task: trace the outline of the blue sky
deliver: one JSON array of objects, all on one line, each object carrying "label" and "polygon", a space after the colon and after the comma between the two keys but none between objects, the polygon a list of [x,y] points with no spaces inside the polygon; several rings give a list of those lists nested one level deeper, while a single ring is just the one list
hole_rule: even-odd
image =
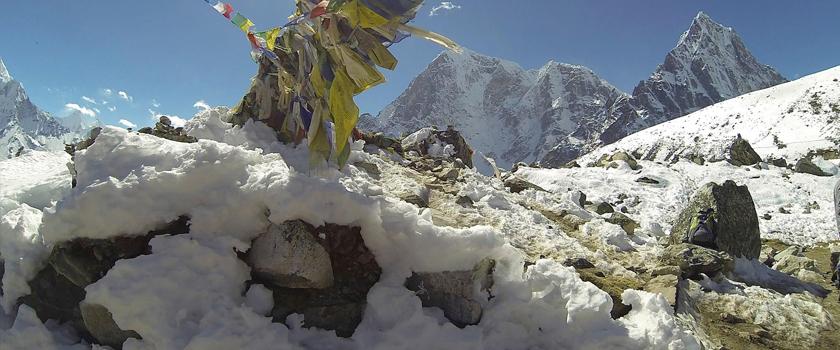
[{"label": "blue sky", "polygon": [[[0,41],[0,54],[14,77],[23,83],[34,103],[60,117],[69,103],[97,111],[103,122],[114,124],[122,118],[140,125],[149,125],[151,112],[190,117],[196,110],[192,105],[201,99],[210,105],[234,105],[246,90],[256,67],[249,57],[249,47],[244,35],[200,0],[152,0],[136,1],[114,0],[30,0],[4,2],[0,17],[5,33]],[[598,0],[451,0],[461,8],[443,9],[430,17],[430,10],[441,2],[427,0],[415,23],[427,29],[440,32],[474,51],[511,60],[527,68],[538,68],[549,60],[585,65],[621,89],[629,91],[659,64],[700,9],[722,24],[734,27],[760,61],[775,67],[790,80],[840,64],[840,28],[836,17],[840,10],[839,1],[780,1]],[[374,114],[400,94],[410,82],[442,49],[415,37],[396,45],[393,50],[400,62],[395,72],[386,73],[389,82],[356,97],[362,111]],[[293,8],[293,0],[228,0],[237,9],[263,29],[283,23]]]}]

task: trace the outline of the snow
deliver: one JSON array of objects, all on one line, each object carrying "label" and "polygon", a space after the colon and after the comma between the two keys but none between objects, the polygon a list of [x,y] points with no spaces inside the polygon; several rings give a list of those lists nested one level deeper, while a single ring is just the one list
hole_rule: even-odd
[{"label": "snow", "polygon": [[[19,308],[17,317],[13,326],[9,329],[0,328],[0,338],[4,349],[27,349],[50,350],[76,350],[91,349],[91,347],[86,345],[78,344],[73,345],[76,341],[61,336],[60,330],[56,329],[51,330],[40,321],[32,309],[24,305]],[[94,350],[103,348],[97,346],[93,346]]]},{"label": "snow", "polygon": [[[40,209],[50,206],[52,202],[60,199],[69,192],[71,185],[71,179],[69,171],[66,165],[70,160],[70,156],[63,152],[28,151],[19,157],[0,161],[0,198],[22,203]],[[0,209],[0,215],[5,213]]]},{"label": "snow", "polygon": [[787,159],[789,163],[794,163],[810,151],[823,148],[837,149],[840,130],[835,120],[840,117],[840,67],[835,67],[794,81],[757,91],[713,105],[683,117],[666,122],[631,135],[615,143],[581,157],[582,164],[596,160],[603,154],[612,154],[617,150],[636,151],[651,159],[663,160],[678,156],[700,155],[707,159],[724,159],[732,142],[738,134],[748,141],[762,158],[773,157]]},{"label": "snow", "polygon": [[[446,227],[435,225],[430,210],[418,212],[417,207],[391,197],[379,183],[350,164],[344,171],[321,169],[318,177],[305,175],[306,149],[260,143],[249,128],[231,128],[207,115],[206,121],[219,127],[192,125],[192,131],[224,139],[234,139],[250,146],[239,147],[204,139],[192,144],[177,143],[112,127],[105,127],[93,146],[77,153],[78,187],[63,194],[59,203],[46,209],[38,232],[48,245],[78,237],[101,238],[142,234],[181,215],[191,216],[191,232],[184,235],[155,237],[151,242],[152,254],[119,261],[102,279],[87,287],[86,302],[106,305],[120,328],[136,330],[144,339],[126,341],[124,349],[337,348],[364,349],[452,348],[493,349],[518,348],[690,348],[696,346],[692,336],[673,322],[673,310],[662,307],[664,301],[645,294],[628,294],[626,302],[635,304],[633,317],[615,322],[608,314],[613,302],[606,293],[579,278],[574,270],[551,260],[541,260],[523,271],[524,254],[509,243],[519,236],[544,234],[545,220],[515,203],[548,195],[527,191],[520,197],[510,197],[496,188],[501,184],[467,169],[464,176],[471,183],[479,210],[505,219],[501,226]],[[317,226],[326,223],[361,226],[363,238],[384,270],[380,280],[370,291],[364,319],[351,339],[336,338],[333,332],[301,328],[301,315],[292,315],[281,325],[264,316],[270,298],[256,285],[246,294],[245,282],[250,278],[248,266],[237,258],[236,251],[247,251],[252,239],[272,223],[278,224],[291,219],[302,219]],[[439,310],[423,308],[418,298],[402,285],[412,271],[427,272],[469,269],[488,256],[496,259],[494,299],[484,302],[484,316],[478,325],[459,330],[444,319]],[[356,144],[351,159],[361,159],[384,166],[383,175],[401,169],[379,158],[359,152]],[[568,238],[556,237],[569,249],[584,249]],[[25,308],[20,309],[17,322],[27,322]]]},{"label": "snow", "polygon": [[253,310],[256,314],[267,316],[270,312],[274,305],[273,292],[264,286],[259,284],[253,284],[248,290],[245,296],[245,304]]},{"label": "snow", "polygon": [[23,203],[22,205],[0,217],[0,254],[4,262],[5,272],[2,278],[3,293],[0,297],[0,305],[6,314],[12,314],[18,298],[29,294],[30,288],[27,282],[33,278],[41,269],[44,261],[50,253],[38,231],[41,222],[42,212]]},{"label": "snow", "polygon": [[[628,168],[600,168],[546,169],[522,168],[516,174],[549,191],[563,193],[579,190],[583,191],[591,202],[618,203],[620,193],[630,196],[615,208],[626,207],[629,216],[643,227],[638,231],[653,236],[662,235],[656,231],[669,232],[676,217],[699,187],[709,182],[722,183],[728,179],[749,188],[759,217],[770,213],[770,220],[760,219],[761,237],[768,239],[778,239],[790,244],[807,245],[835,240],[837,236],[834,216],[833,187],[840,176],[822,177],[792,172],[788,169],[768,165],[766,171],[748,167],[736,167],[725,162],[707,163],[703,166],[684,160],[671,165],[650,161],[639,161],[642,169],[634,172]],[[661,181],[659,185],[642,184],[635,180],[643,176]],[[790,214],[778,213],[783,206]]]}]

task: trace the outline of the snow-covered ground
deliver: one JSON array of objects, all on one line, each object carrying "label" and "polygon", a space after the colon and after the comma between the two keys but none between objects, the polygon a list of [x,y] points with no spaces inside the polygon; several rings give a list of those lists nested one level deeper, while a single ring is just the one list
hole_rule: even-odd
[{"label": "snow-covered ground", "polygon": [[[341,171],[330,169],[309,170],[306,151],[263,141],[267,129],[253,124],[233,129],[208,111],[186,128],[193,134],[233,143],[204,140],[191,144],[176,143],[107,126],[91,148],[77,153],[78,186],[70,190],[65,157],[32,152],[23,157],[0,162],[3,179],[15,179],[14,188],[0,191],[5,206],[0,226],[0,248],[6,267],[3,279],[5,316],[0,324],[0,338],[15,349],[32,348],[46,349],[87,348],[86,344],[75,345],[65,329],[54,324],[42,325],[27,306],[16,308],[10,300],[27,292],[25,282],[43,262],[52,244],[80,237],[99,238],[143,234],[184,214],[192,217],[189,235],[155,237],[151,242],[152,254],[118,261],[112,271],[87,288],[87,301],[107,306],[120,328],[136,330],[144,339],[126,341],[124,349],[337,348],[341,349],[448,348],[487,349],[558,348],[597,349],[679,349],[699,347],[691,334],[678,325],[666,300],[658,295],[632,290],[624,292],[623,301],[634,306],[629,315],[614,321],[610,316],[613,300],[604,292],[579,278],[574,269],[547,258],[523,269],[525,254],[510,242],[575,242],[541,215],[522,206],[539,200],[549,207],[572,207],[569,195],[527,191],[517,196],[506,192],[499,181],[465,170],[463,194],[477,202],[473,215],[495,216],[495,224],[456,228],[436,225],[429,209],[422,210],[391,195],[389,185],[352,165]],[[315,225],[327,223],[360,226],[363,238],[384,271],[379,282],[369,291],[364,318],[351,339],[339,338],[332,332],[302,328],[302,315],[291,315],[283,325],[263,316],[267,300],[259,291],[245,293],[250,268],[235,253],[249,249],[250,242],[271,223],[277,224],[299,218]],[[496,259],[494,299],[483,302],[484,314],[479,324],[460,329],[450,324],[437,309],[422,307],[419,299],[402,285],[412,271],[427,272],[469,269],[487,256]],[[397,173],[404,168],[383,157],[363,153],[357,143],[350,162],[366,161],[380,165],[383,173]],[[23,180],[20,172],[40,174],[38,179]],[[588,225],[611,225],[597,219]],[[592,255],[578,244],[581,254]]]},{"label": "snow-covered ground", "polygon": [[[517,174],[550,191],[565,192],[570,189],[583,191],[591,202],[617,203],[621,194],[629,196],[618,207],[626,206],[629,216],[645,227],[660,227],[667,234],[678,214],[699,187],[709,182],[721,184],[727,180],[734,180],[737,184],[748,186],[760,219],[761,238],[776,239],[792,244],[807,245],[839,239],[834,218],[833,189],[839,177],[822,177],[799,173],[772,165],[759,169],[751,167],[737,167],[725,162],[707,163],[701,166],[686,160],[671,164],[667,164],[650,161],[640,161],[641,170],[635,171],[626,166],[608,169],[600,168],[545,169],[523,168]],[[641,176],[656,180],[661,184],[649,184],[637,182]],[[789,214],[780,213],[780,208],[784,208]],[[761,218],[765,214],[770,214],[770,219]]]},{"label": "snow-covered ground", "polygon": [[613,153],[617,150],[637,152],[647,159],[669,159],[675,156],[699,155],[707,159],[724,159],[733,140],[739,134],[751,144],[758,154],[764,157],[784,158],[794,162],[812,150],[824,148],[835,149],[840,145],[840,67],[835,67],[797,80],[730,99],[685,116],[647,129],[631,135],[615,143],[595,151],[581,158],[582,163],[597,160],[601,155]]}]

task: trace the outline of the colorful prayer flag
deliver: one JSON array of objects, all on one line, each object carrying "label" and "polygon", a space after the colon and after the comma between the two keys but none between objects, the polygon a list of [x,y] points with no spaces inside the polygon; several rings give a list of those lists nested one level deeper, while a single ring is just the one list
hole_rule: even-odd
[{"label": "colorful prayer flag", "polygon": [[232,17],[231,22],[233,23],[238,27],[244,32],[247,33],[250,31],[250,27],[254,26],[254,23],[249,19],[245,17],[238,12]]},{"label": "colorful prayer flag", "polygon": [[233,11],[233,7],[229,4],[221,2],[217,2],[213,7],[215,10],[225,17],[230,19]]},{"label": "colorful prayer flag", "polygon": [[280,28],[274,28],[270,30],[258,33],[256,33],[256,36],[266,41],[266,46],[269,51],[273,51],[275,46],[276,39],[280,33]]}]

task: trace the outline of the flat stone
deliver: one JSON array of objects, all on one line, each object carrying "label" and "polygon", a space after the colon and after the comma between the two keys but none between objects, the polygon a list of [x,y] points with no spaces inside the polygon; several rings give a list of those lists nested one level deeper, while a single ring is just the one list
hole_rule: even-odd
[{"label": "flat stone", "polygon": [[98,344],[110,346],[115,349],[121,349],[124,342],[130,338],[141,339],[140,335],[133,331],[127,331],[120,329],[113,319],[112,315],[105,307],[101,305],[82,302],[80,305],[81,315],[85,325],[92,336],[96,339]]},{"label": "flat stone", "polygon": [[676,306],[676,301],[678,278],[677,276],[668,274],[669,275],[664,275],[658,276],[650,280],[645,286],[645,291],[653,293],[662,294],[671,306]]},{"label": "flat stone", "polygon": [[511,193],[519,193],[524,191],[528,189],[532,189],[537,191],[548,192],[541,187],[525,180],[517,176],[513,175],[504,180],[504,187],[508,188]]},{"label": "flat stone", "polygon": [[437,307],[443,310],[445,317],[451,321],[455,326],[462,328],[468,325],[474,325],[480,322],[483,310],[481,304],[476,298],[476,290],[486,292],[488,299],[491,295],[490,290],[493,284],[492,274],[495,267],[495,260],[485,259],[472,270],[460,271],[450,271],[426,273],[415,273],[406,280],[406,287],[415,292],[420,299],[424,307]]},{"label": "flat stone", "polygon": [[[617,225],[621,226],[622,228],[627,234],[632,235],[634,234],[636,229],[640,227],[640,225],[626,215],[620,212],[614,212],[605,220],[608,222]],[[621,208],[626,209],[626,206]]]},{"label": "flat stone", "polygon": [[665,249],[661,257],[663,265],[671,265],[678,266],[682,272],[684,278],[694,278],[701,274],[712,275],[721,272],[731,271],[733,267],[733,260],[728,254],[710,249],[691,244],[683,243],[669,246]]}]

